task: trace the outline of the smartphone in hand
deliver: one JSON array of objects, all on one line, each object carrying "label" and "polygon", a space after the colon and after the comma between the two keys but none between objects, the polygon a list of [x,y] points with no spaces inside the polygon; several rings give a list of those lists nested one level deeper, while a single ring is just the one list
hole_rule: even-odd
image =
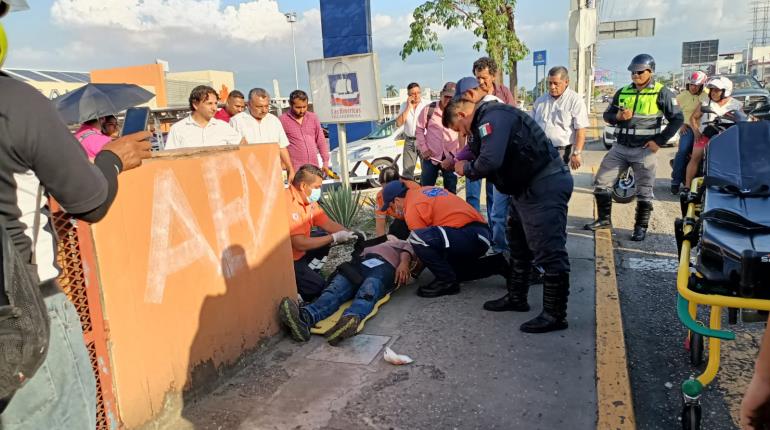
[{"label": "smartphone in hand", "polygon": [[135,107],[127,109],[121,134],[121,136],[125,136],[134,133],[146,130],[149,119],[150,109],[146,107]]}]

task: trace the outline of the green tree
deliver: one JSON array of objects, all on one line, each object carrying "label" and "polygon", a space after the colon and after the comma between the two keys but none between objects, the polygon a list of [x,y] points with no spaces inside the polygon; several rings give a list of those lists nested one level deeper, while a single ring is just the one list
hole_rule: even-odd
[{"label": "green tree", "polygon": [[[480,52],[483,48],[510,76],[509,86],[515,97],[518,89],[517,62],[521,60],[529,53],[529,49],[518,39],[515,30],[514,10],[517,0],[434,0],[425,2],[413,10],[414,21],[410,26],[410,35],[400,53],[403,60],[415,52],[431,51],[444,52],[434,27],[439,26],[447,29],[462,28],[472,31],[479,39],[472,46]],[[502,82],[502,69],[498,73],[498,81]]]},{"label": "green tree", "polygon": [[389,83],[386,87],[386,97],[394,97],[398,96],[399,92],[395,85]]}]

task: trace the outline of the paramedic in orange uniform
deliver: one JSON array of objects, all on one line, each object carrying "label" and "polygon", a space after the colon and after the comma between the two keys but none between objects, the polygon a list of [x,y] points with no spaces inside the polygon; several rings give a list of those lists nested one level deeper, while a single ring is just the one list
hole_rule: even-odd
[{"label": "paramedic in orange uniform", "polygon": [[[329,218],[318,204],[321,194],[322,177],[323,173],[318,167],[311,165],[303,165],[296,173],[291,184],[287,190],[287,201],[288,205],[290,233],[294,264],[294,268],[298,292],[304,301],[311,302],[320,295],[325,286],[325,281],[319,272],[327,257],[330,246],[349,241],[355,238],[355,234]],[[310,232],[314,226],[323,230],[320,235]]]},{"label": "paramedic in orange uniform", "polygon": [[419,288],[417,294],[423,297],[436,297],[459,293],[460,288],[459,282],[487,277],[496,274],[504,274],[507,266],[505,259],[501,254],[485,257],[491,242],[491,232],[483,217],[470,205],[460,198],[442,188],[428,186],[409,190],[400,180],[386,184],[383,190],[383,205],[380,210],[392,209],[403,214],[407,225],[411,232],[408,240],[412,245],[416,255],[435,277],[432,282]]}]

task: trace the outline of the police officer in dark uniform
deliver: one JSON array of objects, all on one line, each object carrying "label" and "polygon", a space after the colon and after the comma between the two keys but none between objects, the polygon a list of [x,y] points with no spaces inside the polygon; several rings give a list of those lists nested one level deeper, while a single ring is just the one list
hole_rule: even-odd
[{"label": "police officer in dark uniform", "polygon": [[[628,68],[632,75],[632,83],[616,92],[612,102],[603,115],[604,121],[617,127],[617,142],[605,156],[594,179],[594,191],[598,215],[597,220],[585,226],[586,230],[595,230],[601,228],[611,228],[612,187],[620,171],[632,166],[635,178],[637,193],[637,202],[635,224],[631,240],[636,241],[644,240],[653,206],[652,202],[657,160],[655,154],[682,126],[684,118],[675,98],[675,94],[661,83],[654,80],[655,64],[653,57],[647,54],[640,54],[633,58]],[[662,130],[662,120],[665,117],[669,124]]]},{"label": "police officer in dark uniform", "polygon": [[511,251],[511,268],[507,283],[508,293],[502,298],[484,303],[484,309],[491,311],[510,311],[525,312],[529,310],[527,299],[530,274],[535,263],[545,270],[543,285],[543,311],[535,318],[521,325],[520,330],[530,333],[542,333],[567,328],[566,313],[569,290],[569,260],[566,248],[566,228],[568,203],[573,189],[573,179],[558,153],[540,127],[530,116],[518,109],[502,103],[491,101],[476,104],[468,100],[455,100],[448,105],[443,116],[444,125],[468,136],[469,148],[475,157],[473,161],[457,161],[454,168],[457,173],[473,180],[485,177],[493,182],[497,189],[512,196],[512,205],[508,222],[508,238]]}]

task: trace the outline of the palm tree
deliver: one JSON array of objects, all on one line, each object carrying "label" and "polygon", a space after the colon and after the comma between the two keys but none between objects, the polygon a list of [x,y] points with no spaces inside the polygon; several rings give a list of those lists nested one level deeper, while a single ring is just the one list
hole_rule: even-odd
[{"label": "palm tree", "polygon": [[394,97],[398,96],[399,92],[395,85],[391,84],[390,84],[386,86],[386,96],[389,97]]}]

